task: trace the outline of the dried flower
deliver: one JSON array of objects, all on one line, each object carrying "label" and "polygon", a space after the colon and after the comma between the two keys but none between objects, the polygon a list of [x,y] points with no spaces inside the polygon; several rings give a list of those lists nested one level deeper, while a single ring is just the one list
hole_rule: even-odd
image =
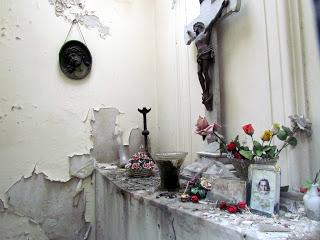
[{"label": "dried flower", "polygon": [[306,132],[307,136],[311,136],[312,132],[312,124],[310,120],[306,118],[302,115],[298,116],[299,115],[293,115],[289,116],[290,120],[291,120],[292,126],[294,130],[299,130],[305,132]]}]

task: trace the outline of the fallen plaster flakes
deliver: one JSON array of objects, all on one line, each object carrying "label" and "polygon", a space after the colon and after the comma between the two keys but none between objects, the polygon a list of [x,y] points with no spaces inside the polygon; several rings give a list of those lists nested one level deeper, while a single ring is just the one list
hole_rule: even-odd
[{"label": "fallen plaster flakes", "polygon": [[76,177],[82,179],[84,179],[90,176],[94,170],[95,159],[91,156],[88,154],[84,154],[80,155],[74,155],[70,157],[69,158],[69,166],[70,164],[69,170],[70,176]]},{"label": "fallen plaster flakes", "polygon": [[8,203],[9,209],[35,220],[41,227],[49,239],[83,239],[83,237],[87,228],[84,217],[85,211],[85,205],[84,194],[80,194],[79,206],[75,208],[73,206],[73,195],[78,183],[76,179],[72,179],[69,181],[64,183],[47,180],[44,174],[34,174],[28,179],[22,178],[7,191]]},{"label": "fallen plaster flakes", "polygon": [[23,106],[18,104],[16,104],[11,107],[11,111],[20,110],[24,109],[23,108]]}]

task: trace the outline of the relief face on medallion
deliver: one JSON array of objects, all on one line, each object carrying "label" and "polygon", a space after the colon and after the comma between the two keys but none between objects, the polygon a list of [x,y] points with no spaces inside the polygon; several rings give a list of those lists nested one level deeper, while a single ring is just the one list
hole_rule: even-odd
[{"label": "relief face on medallion", "polygon": [[59,62],[61,71],[69,78],[77,80],[85,78],[90,72],[92,64],[92,57],[89,50],[86,45],[79,41],[75,40],[72,40],[65,43],[60,50],[59,55]]}]

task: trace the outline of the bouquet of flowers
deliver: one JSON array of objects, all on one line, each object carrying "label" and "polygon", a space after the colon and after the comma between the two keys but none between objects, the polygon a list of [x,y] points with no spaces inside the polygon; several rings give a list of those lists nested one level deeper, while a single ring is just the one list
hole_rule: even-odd
[{"label": "bouquet of flowers", "polygon": [[[282,150],[289,146],[295,147],[298,144],[295,135],[298,131],[305,131],[309,135],[311,131],[311,122],[301,116],[289,116],[292,122],[292,128],[281,126],[277,123],[273,124],[272,128],[265,130],[262,134],[260,138],[256,139],[253,137],[255,130],[251,124],[247,124],[242,127],[244,133],[250,137],[251,141],[251,146],[246,143],[241,143],[239,140],[239,135],[229,142],[228,143],[224,140],[223,136],[218,133],[219,125],[215,123],[209,124],[206,118],[200,116],[197,121],[195,133],[200,135],[209,142],[216,141],[220,143],[220,150],[222,153],[226,153],[229,158],[253,160],[260,159],[276,159]],[[274,144],[274,140],[275,138],[282,143],[280,147]]]},{"label": "bouquet of flowers", "polygon": [[129,159],[127,166],[126,164],[125,168],[129,169],[129,172],[131,176],[136,177],[148,177],[152,175],[152,170],[154,169],[155,165],[155,163],[153,159],[145,152],[139,152],[135,154]]},{"label": "bouquet of flowers", "polygon": [[[281,126],[276,122],[271,128],[264,131],[259,139],[253,139],[254,131],[254,127],[250,124],[244,125],[242,128],[246,135],[250,136],[252,143],[252,147],[241,144],[239,140],[239,136],[232,140],[227,144],[221,144],[221,151],[227,153],[227,156],[232,157],[238,159],[256,160],[263,159],[276,159],[279,155],[282,150],[289,146],[295,147],[297,144],[297,140],[294,136],[295,132],[291,129],[285,126]],[[276,145],[272,144],[275,136],[282,144],[280,148]]]}]

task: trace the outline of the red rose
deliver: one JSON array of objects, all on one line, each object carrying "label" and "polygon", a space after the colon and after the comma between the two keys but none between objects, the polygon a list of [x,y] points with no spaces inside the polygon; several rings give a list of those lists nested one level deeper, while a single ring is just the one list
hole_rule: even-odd
[{"label": "red rose", "polygon": [[227,144],[226,148],[227,146],[227,151],[232,152],[234,149],[235,151],[236,145],[234,142],[230,142],[229,144]]},{"label": "red rose", "polygon": [[234,155],[235,158],[238,159],[242,159],[242,157],[240,153],[239,152],[235,152]]},{"label": "red rose", "polygon": [[246,202],[242,201],[237,204],[237,205],[239,209],[245,209],[246,207]]},{"label": "red rose", "polygon": [[194,203],[198,203],[199,200],[197,196],[195,195],[191,197],[191,201]]},{"label": "red rose", "polygon": [[254,130],[251,124],[246,124],[248,125],[245,125],[242,127],[245,133],[248,135],[252,136],[254,132]]},{"label": "red rose", "polygon": [[228,212],[231,213],[236,213],[237,211],[237,207],[233,205],[230,205],[227,209]]},{"label": "red rose", "polygon": [[302,193],[306,193],[308,189],[304,187],[300,187],[300,192]]},{"label": "red rose", "polygon": [[220,209],[227,209],[227,203],[223,201],[220,203]]}]

